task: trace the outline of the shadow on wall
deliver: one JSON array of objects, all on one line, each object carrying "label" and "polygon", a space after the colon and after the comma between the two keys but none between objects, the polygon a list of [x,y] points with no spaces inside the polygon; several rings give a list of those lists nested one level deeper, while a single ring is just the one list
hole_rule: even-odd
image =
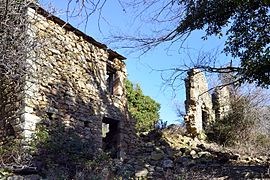
[{"label": "shadow on wall", "polygon": [[[87,175],[88,179],[91,175],[94,177],[102,176],[101,172],[105,167],[110,166],[110,159],[118,156],[115,153],[115,148],[117,153],[119,152],[119,144],[120,138],[111,138],[116,135],[113,133],[120,133],[118,128],[112,128],[118,132],[109,131],[107,134],[107,140],[102,143],[102,127],[103,115],[97,113],[101,112],[101,104],[109,102],[107,94],[98,86],[99,95],[98,99],[91,99],[85,102],[85,97],[79,93],[76,83],[71,86],[68,82],[61,84],[50,84],[50,91],[46,96],[47,102],[49,102],[47,106],[43,108],[37,107],[38,116],[42,118],[41,122],[37,125],[38,131],[36,134],[36,139],[33,144],[36,149],[34,157],[34,164],[36,164],[44,176],[46,175],[48,179],[61,178],[67,179],[76,178],[83,178]],[[123,114],[120,109],[110,104],[110,108],[114,110],[116,114]],[[75,95],[70,95],[66,89],[71,87]],[[106,154],[102,151],[102,145],[107,152]],[[105,122],[110,123],[108,117]],[[115,142],[110,144],[110,140]],[[94,82],[98,82],[97,78]]]}]

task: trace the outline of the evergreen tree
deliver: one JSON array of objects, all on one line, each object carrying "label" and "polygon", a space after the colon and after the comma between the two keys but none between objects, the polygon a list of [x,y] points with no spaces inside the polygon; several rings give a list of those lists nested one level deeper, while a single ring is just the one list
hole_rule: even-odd
[{"label": "evergreen tree", "polygon": [[158,103],[150,97],[144,95],[141,88],[139,84],[133,85],[133,83],[128,80],[126,82],[126,87],[128,103],[130,113],[131,113],[132,117],[136,119],[136,128],[138,132],[141,132],[148,131],[154,128],[154,126],[159,120],[159,114],[160,104]]}]

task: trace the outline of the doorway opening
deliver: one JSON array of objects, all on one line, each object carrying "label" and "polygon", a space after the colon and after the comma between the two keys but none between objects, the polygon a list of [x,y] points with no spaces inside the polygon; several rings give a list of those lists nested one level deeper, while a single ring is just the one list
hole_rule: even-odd
[{"label": "doorway opening", "polygon": [[206,110],[202,110],[202,127],[204,131],[206,130],[208,122],[208,114]]},{"label": "doorway opening", "polygon": [[119,122],[120,121],[109,118],[103,118],[102,125],[102,147],[104,152],[108,152],[110,154],[111,158],[118,158],[119,150],[120,133],[119,132]]}]

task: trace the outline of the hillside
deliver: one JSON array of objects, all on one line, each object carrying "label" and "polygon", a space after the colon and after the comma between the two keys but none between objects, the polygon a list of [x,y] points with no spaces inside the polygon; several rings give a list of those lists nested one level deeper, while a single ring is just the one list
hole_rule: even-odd
[{"label": "hillside", "polygon": [[[192,138],[185,135],[182,127],[175,125],[171,125],[163,130],[155,130],[141,135],[139,139],[139,144],[130,154],[126,160],[122,161],[118,159],[112,159],[106,154],[101,154],[100,156],[96,156],[93,161],[89,161],[87,165],[88,169],[82,169],[74,175],[75,179],[131,179],[166,179],[170,180],[195,179],[270,179],[270,156],[253,156],[242,154],[237,154],[235,151],[225,148],[213,143],[209,143],[204,140],[200,140],[197,138]],[[43,179],[43,177],[37,174],[19,175],[15,175],[2,169],[0,174],[2,179],[24,179]],[[59,174],[65,179],[64,175],[60,171],[45,177],[48,179],[52,179],[59,178]]]},{"label": "hillside", "polygon": [[191,138],[180,134],[182,130],[180,127],[173,125],[161,131],[154,131],[142,137],[143,142],[137,152],[137,159],[131,159],[128,163],[132,164],[133,163],[136,170],[135,177],[144,176],[148,179],[244,179],[263,178],[265,179],[270,178],[270,169],[269,165],[270,161],[270,157],[265,156],[253,157],[246,155],[242,155],[234,153],[230,150],[219,146],[215,144],[208,143],[202,140]]}]

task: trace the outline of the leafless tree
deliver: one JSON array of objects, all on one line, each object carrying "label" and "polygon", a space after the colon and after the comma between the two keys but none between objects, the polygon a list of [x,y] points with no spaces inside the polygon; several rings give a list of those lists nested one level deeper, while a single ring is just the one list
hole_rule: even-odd
[{"label": "leafless tree", "polygon": [[[13,140],[22,138],[14,131],[20,131],[20,125],[21,121],[20,117],[22,113],[23,101],[22,102],[23,92],[25,89],[25,79],[27,75],[27,70],[32,66],[25,60],[29,57],[32,56],[31,51],[35,47],[35,43],[31,37],[28,26],[26,12],[28,5],[31,3],[27,1],[7,0],[0,0],[0,102],[0,128],[1,158],[1,167],[9,167],[8,162],[14,162],[11,166],[17,164],[27,161],[28,158],[25,153],[21,151],[20,145],[15,146]],[[1,149],[4,147],[8,147],[8,149]]]},{"label": "leafless tree", "polygon": [[25,15],[26,9],[28,3],[24,1],[24,3],[13,0],[1,0],[0,13],[0,27],[1,31],[0,42],[0,66],[1,80],[0,80],[1,105],[0,110],[1,108],[1,128],[5,129],[11,121],[15,123],[16,119],[16,109],[19,109],[20,104],[16,104],[19,102],[19,98],[18,94],[24,90],[22,88],[23,84],[23,80],[25,76],[25,70],[27,66],[25,61],[29,51],[29,36],[27,33],[27,19]]},{"label": "leafless tree", "polygon": [[[177,45],[182,52],[187,38],[196,30],[202,30],[206,33],[201,38],[206,39],[212,35],[219,37],[224,37],[224,30],[226,35],[226,39],[223,50],[224,54],[229,55],[227,62],[220,66],[200,64],[198,67],[208,72],[223,73],[233,72],[237,74],[239,83],[249,82],[250,83],[254,82],[263,87],[269,86],[269,55],[268,50],[269,34],[267,30],[269,27],[269,1],[256,1],[252,2],[246,1],[205,1],[167,0],[163,1],[153,0],[146,1],[142,0],[124,2],[125,7],[135,9],[135,22],[140,24],[138,29],[135,28],[134,34],[115,35],[112,41],[121,43],[119,47],[130,49],[133,51],[138,51],[145,53],[159,45],[167,43],[169,48],[172,44]],[[182,73],[183,68],[176,68],[172,75],[177,75]],[[257,19],[251,18],[255,16],[261,17]],[[262,21],[256,21],[259,19],[265,19]],[[252,32],[248,30],[253,28]],[[238,28],[243,26],[246,28]],[[258,27],[265,27],[261,29]]]},{"label": "leafless tree", "polygon": [[66,18],[68,22],[70,18],[78,17],[76,18],[80,17],[81,21],[80,23],[84,23],[86,29],[90,16],[91,16],[96,13],[98,14],[98,26],[100,27],[99,23],[101,18],[102,18],[102,12],[103,8],[105,5],[107,0],[100,0],[96,1],[88,0],[68,0],[68,1],[66,9]]},{"label": "leafless tree", "polygon": [[269,121],[270,113],[269,109],[270,105],[270,92],[266,89],[261,88],[254,85],[246,84],[237,87],[234,83],[230,84],[228,83],[232,81],[233,77],[231,73],[226,73],[220,77],[222,82],[228,84],[227,87],[230,93],[230,98],[227,102],[231,105],[227,115],[220,119],[216,119],[216,121],[210,130],[214,130],[215,133],[213,139],[218,142],[227,145],[239,146],[241,151],[244,151],[244,153],[259,153],[267,154],[269,150],[270,140],[269,132],[270,134]]}]

